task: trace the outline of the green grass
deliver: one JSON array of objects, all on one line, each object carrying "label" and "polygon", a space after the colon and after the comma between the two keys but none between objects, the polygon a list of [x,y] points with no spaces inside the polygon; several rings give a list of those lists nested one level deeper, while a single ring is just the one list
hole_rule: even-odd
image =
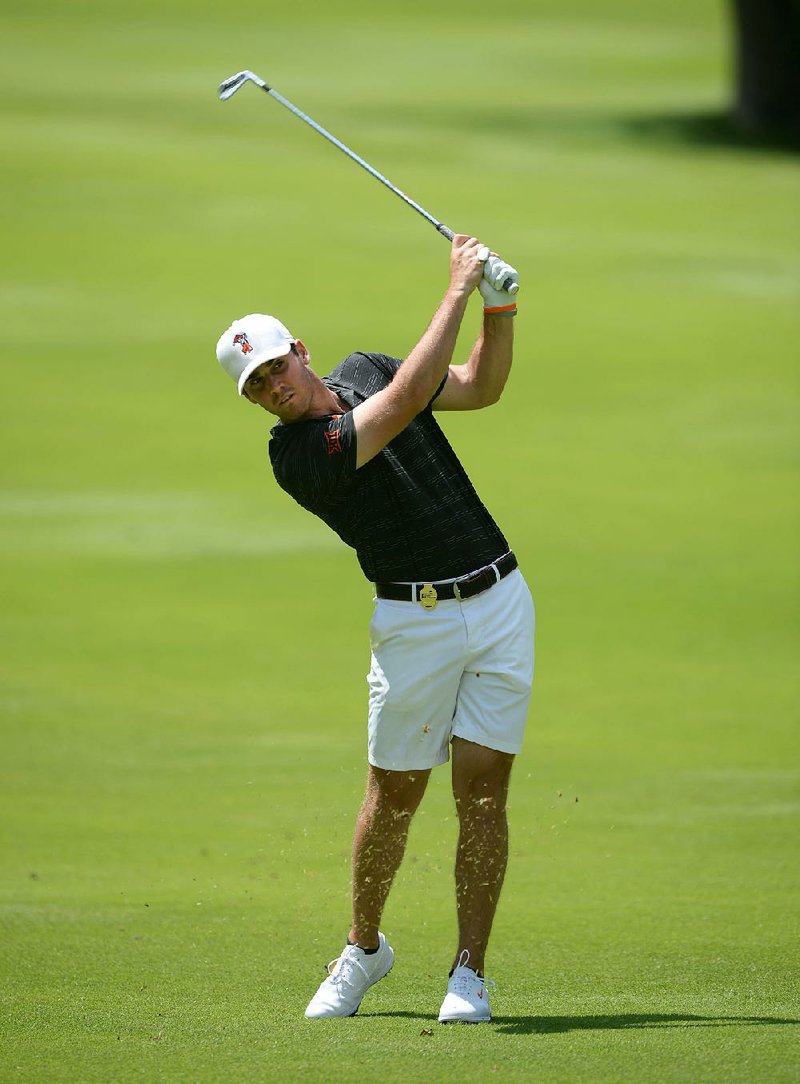
[{"label": "green grass", "polygon": [[[728,29],[721,4],[545,1],[497,13],[476,2],[361,6],[342,0],[324,6],[147,2],[125,9],[102,2],[30,3],[3,14],[2,330],[2,688],[0,1081],[462,1081],[466,1076],[568,1082],[795,1082],[800,1074],[797,963],[799,870],[797,395],[800,172],[791,155],[739,146],[720,121],[728,99]],[[363,786],[369,592],[349,551],[275,487],[266,464],[266,421],[237,400],[212,355],[218,333],[237,314],[273,310],[308,343],[321,372],[354,347],[404,354],[422,330],[445,283],[446,245],[397,200],[274,103],[249,90],[222,107],[213,93],[222,77],[249,65],[453,227],[477,232],[522,270],[516,366],[500,406],[444,425],[520,557],[538,605],[537,676],[527,744],[516,766],[511,804],[512,860],[491,951],[495,1020],[485,1028],[439,1028],[434,1021],[455,936],[451,878],[455,823],[444,769],[432,780],[384,919],[398,962],[355,1020],[306,1023],[302,1009],[347,929],[349,833]]]}]

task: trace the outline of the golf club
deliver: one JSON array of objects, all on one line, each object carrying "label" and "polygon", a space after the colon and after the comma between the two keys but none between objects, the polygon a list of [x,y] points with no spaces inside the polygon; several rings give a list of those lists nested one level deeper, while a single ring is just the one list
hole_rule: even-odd
[{"label": "golf club", "polygon": [[[454,234],[451,230],[398,188],[377,170],[264,81],[252,71],[245,70],[237,73],[222,82],[218,89],[219,98],[224,101],[230,98],[248,81],[254,83],[332,143],[388,188],[433,225],[438,232],[452,242]],[[509,277],[503,284],[502,289],[511,295],[518,291],[518,284]]]}]

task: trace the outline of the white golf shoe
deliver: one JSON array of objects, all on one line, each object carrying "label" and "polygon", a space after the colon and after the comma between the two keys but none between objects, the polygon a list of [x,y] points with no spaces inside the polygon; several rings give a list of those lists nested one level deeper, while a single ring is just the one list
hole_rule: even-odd
[{"label": "white golf shoe", "polygon": [[487,980],[468,967],[469,953],[464,949],[459,958],[458,963],[449,980],[447,992],[441,1007],[438,1022],[488,1022],[491,1018],[488,988],[495,986],[492,980]]},{"label": "white golf shoe", "polygon": [[339,957],[328,965],[328,975],[322,983],[304,1013],[307,1018],[346,1017],[354,1016],[367,990],[385,976],[393,967],[394,955],[384,935],[379,933],[379,946],[376,952],[368,954],[357,946],[348,944]]}]

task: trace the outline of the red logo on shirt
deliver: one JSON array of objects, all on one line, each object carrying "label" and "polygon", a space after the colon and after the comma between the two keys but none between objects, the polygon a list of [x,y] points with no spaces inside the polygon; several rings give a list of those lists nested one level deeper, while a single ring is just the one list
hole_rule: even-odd
[{"label": "red logo on shirt", "polygon": [[338,421],[331,423],[330,427],[324,431],[324,434],[327,446],[327,454],[330,455],[336,453],[340,453],[342,450],[340,438],[340,422]]}]

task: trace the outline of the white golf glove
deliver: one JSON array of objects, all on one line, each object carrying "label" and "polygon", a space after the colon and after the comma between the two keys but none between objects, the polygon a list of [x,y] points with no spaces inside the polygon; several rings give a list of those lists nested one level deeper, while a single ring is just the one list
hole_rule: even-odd
[{"label": "white golf glove", "polygon": [[[484,311],[505,311],[512,315],[516,310],[516,294],[519,288],[517,270],[497,256],[489,255],[485,263],[484,275],[478,286],[484,302]],[[511,285],[509,290],[504,290],[503,285],[510,279]]]}]

